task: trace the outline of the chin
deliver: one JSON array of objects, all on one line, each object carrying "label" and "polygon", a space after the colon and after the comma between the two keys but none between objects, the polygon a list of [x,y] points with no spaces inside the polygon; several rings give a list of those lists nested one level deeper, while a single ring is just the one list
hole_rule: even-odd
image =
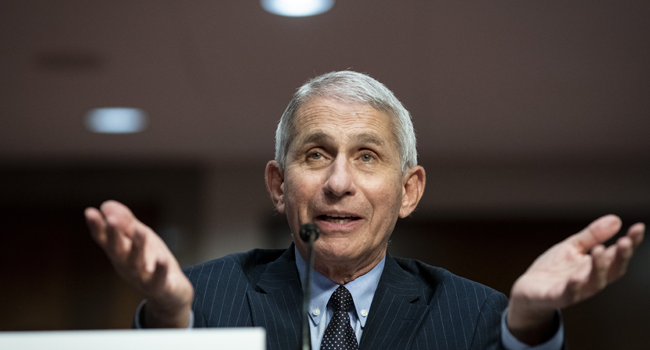
[{"label": "chin", "polygon": [[351,248],[350,242],[320,242],[320,245],[318,241],[315,247],[315,257],[322,261],[346,261],[353,260],[358,257],[357,250]]}]

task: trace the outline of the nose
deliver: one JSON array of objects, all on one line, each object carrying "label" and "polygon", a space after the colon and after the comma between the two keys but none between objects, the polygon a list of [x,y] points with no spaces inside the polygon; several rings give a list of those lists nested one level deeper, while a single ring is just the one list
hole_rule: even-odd
[{"label": "nose", "polygon": [[327,179],[324,188],[326,194],[337,197],[342,197],[346,195],[353,195],[355,192],[355,186],[353,176],[350,166],[345,157],[338,156],[331,165],[329,171]]}]

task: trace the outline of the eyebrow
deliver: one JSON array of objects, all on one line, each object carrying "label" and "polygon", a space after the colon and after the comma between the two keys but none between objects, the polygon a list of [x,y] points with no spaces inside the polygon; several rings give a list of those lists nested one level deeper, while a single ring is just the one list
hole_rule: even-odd
[{"label": "eyebrow", "polygon": [[323,132],[316,132],[305,136],[305,137],[301,138],[300,142],[301,146],[309,143],[318,143],[330,141],[332,137]]},{"label": "eyebrow", "polygon": [[383,146],[385,142],[384,141],[384,140],[377,135],[372,133],[362,133],[354,136],[354,139],[361,143],[367,144],[369,143],[374,144],[378,146]]},{"label": "eyebrow", "polygon": [[[382,146],[385,144],[384,140],[377,135],[373,133],[361,133],[353,136],[353,138],[356,142],[366,144],[374,144],[378,146]],[[311,134],[307,135],[300,140],[300,144],[304,145],[310,143],[314,143],[331,142],[333,138],[329,135],[323,132],[316,132]]]}]

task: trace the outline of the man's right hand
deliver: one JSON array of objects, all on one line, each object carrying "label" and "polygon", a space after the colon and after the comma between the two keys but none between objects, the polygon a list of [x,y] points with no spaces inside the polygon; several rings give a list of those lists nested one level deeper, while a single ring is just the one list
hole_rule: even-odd
[{"label": "man's right hand", "polygon": [[126,206],[116,201],[109,200],[103,203],[98,211],[96,208],[86,208],[85,213],[86,220],[93,238],[107,254],[118,274],[147,298],[143,327],[160,328],[184,328],[188,326],[194,291],[190,282],[184,274],[175,258],[161,238],[150,228],[138,220]]}]

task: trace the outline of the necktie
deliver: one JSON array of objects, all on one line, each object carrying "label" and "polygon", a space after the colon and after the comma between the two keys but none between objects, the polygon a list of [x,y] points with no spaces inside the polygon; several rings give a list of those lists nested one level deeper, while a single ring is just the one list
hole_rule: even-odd
[{"label": "necktie", "polygon": [[351,326],[348,312],[354,305],[351,294],[345,287],[341,285],[334,291],[327,305],[333,309],[333,315],[326,329],[322,340],[320,350],[358,350],[358,345],[356,336]]}]

